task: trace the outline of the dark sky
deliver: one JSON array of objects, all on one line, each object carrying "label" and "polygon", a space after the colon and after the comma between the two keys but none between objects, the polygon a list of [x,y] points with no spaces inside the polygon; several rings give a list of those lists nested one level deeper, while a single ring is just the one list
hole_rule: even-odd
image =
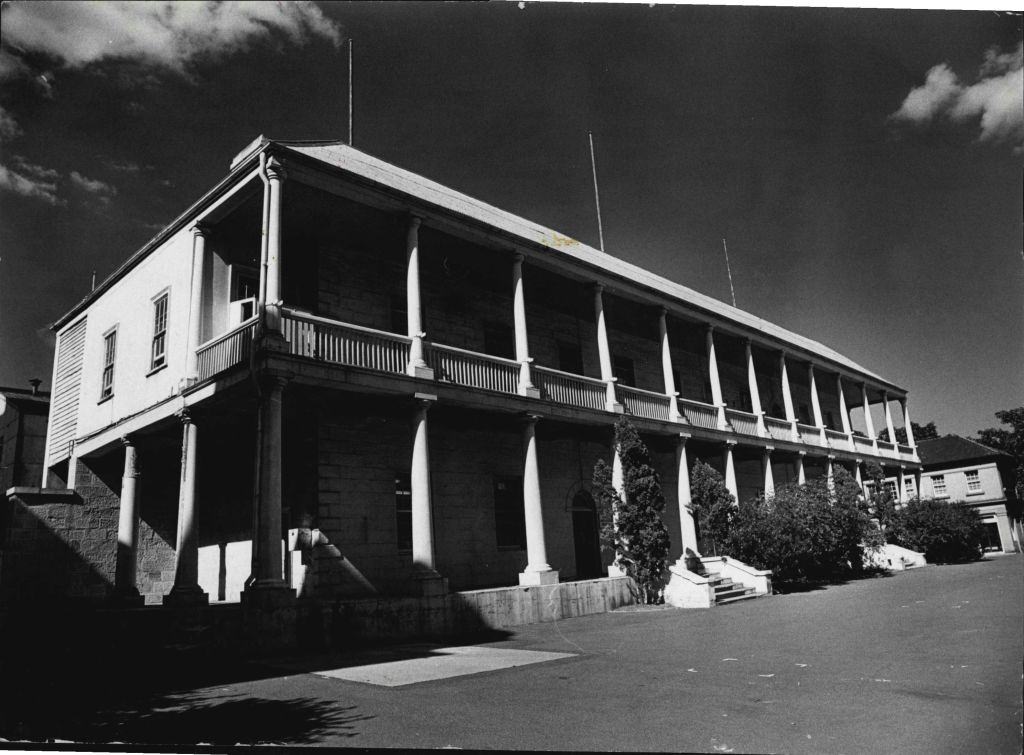
[{"label": "dark sky", "polygon": [[[155,20],[111,20],[43,4],[4,6],[0,135],[0,385],[25,385],[29,377],[51,378],[52,340],[46,327],[87,293],[92,269],[101,279],[224,175],[233,156],[260,133],[273,138],[345,138],[346,51],[335,41],[354,38],[355,147],[596,246],[597,234],[586,134],[595,134],[606,251],[727,302],[730,296],[720,239],[727,238],[738,306],[825,344],[910,390],[913,419],[964,435],[997,424],[992,412],[1024,404],[1024,267],[1019,62],[1008,61],[1022,40],[1021,14],[991,12],[834,10],[629,5],[324,3],[314,7],[290,6],[290,18],[193,23],[170,10]],[[987,110],[957,111],[947,89],[929,90],[944,107],[912,119],[889,118],[940,63],[964,91],[991,97]],[[973,83],[996,76],[1011,86],[997,96]]]}]

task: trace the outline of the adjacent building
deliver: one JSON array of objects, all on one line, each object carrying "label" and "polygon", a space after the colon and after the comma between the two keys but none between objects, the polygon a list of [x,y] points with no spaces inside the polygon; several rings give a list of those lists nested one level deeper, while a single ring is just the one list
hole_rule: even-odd
[{"label": "adjacent building", "polygon": [[1015,461],[1010,455],[984,445],[977,441],[954,435],[947,435],[939,438],[923,440],[918,443],[918,450],[924,470],[917,490],[912,489],[907,478],[907,496],[919,495],[926,498],[943,499],[960,502],[977,510],[985,527],[983,543],[986,552],[1019,553],[1024,535],[1021,523],[1021,502],[1016,499],[1014,488]]},{"label": "adjacent building", "polygon": [[77,495],[75,552],[87,565],[75,591],[169,604],[237,600],[271,609],[292,600],[367,595],[430,595],[492,587],[544,585],[604,577],[613,556],[601,551],[590,481],[596,459],[610,459],[614,420],[628,414],[645,436],[666,490],[674,556],[700,554],[689,504],[689,465],[697,457],[715,464],[739,499],[843,467],[859,477],[866,461],[880,463],[892,476],[914,478],[922,469],[911,434],[906,445],[876,440],[876,425],[910,427],[906,390],[823,345],[546,228],[336,142],[277,142],[260,137],[234,158],[227,176],[58,321],[53,393],[42,493],[19,493],[25,507],[72,506],[58,495]]}]

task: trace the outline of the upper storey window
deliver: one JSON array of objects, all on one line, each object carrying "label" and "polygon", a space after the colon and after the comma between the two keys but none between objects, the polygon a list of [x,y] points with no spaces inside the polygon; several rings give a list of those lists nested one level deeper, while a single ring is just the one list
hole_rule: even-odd
[{"label": "upper storey window", "polygon": [[154,319],[150,369],[155,370],[166,365],[166,347],[168,300],[168,293],[163,293],[154,300]]},{"label": "upper storey window", "polygon": [[114,366],[116,355],[117,331],[116,327],[104,335],[103,366],[101,385],[101,400],[111,397],[113,394]]},{"label": "upper storey window", "polygon": [[983,492],[979,472],[976,470],[970,470],[965,473],[967,481],[967,494],[975,494]]}]

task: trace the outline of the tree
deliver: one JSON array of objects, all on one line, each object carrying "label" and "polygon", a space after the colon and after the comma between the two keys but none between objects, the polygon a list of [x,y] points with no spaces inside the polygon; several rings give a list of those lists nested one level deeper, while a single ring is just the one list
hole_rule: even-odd
[{"label": "tree", "polygon": [[623,417],[615,425],[615,445],[621,462],[623,476],[621,497],[613,488],[611,470],[602,459],[595,465],[593,480],[602,528],[602,541],[616,551],[616,560],[633,580],[638,601],[647,604],[659,602],[663,590],[670,541],[668,531],[661,517],[665,504],[659,477],[652,465],[649,451],[632,424]]},{"label": "tree", "polygon": [[777,487],[773,498],[760,497],[743,503],[731,522],[727,545],[730,554],[754,567],[773,570],[773,582],[780,584],[827,580],[862,570],[864,546],[872,548],[880,544],[880,538],[858,484],[845,469],[838,468],[831,484],[823,476],[801,484],[788,484]]},{"label": "tree", "polygon": [[1018,501],[1024,500],[1024,406],[1013,409],[997,411],[995,415],[1002,424],[1008,425],[1012,429],[996,428],[990,428],[978,431],[978,442],[997,450],[1002,451],[1015,458],[1015,480],[1014,487]]},{"label": "tree", "polygon": [[868,462],[865,466],[866,474],[870,481],[866,501],[869,512],[875,517],[883,534],[887,529],[892,521],[896,508],[896,502],[891,490],[885,483],[885,476],[882,467],[874,462]]},{"label": "tree", "polygon": [[698,460],[691,469],[691,504],[697,517],[697,523],[703,536],[709,539],[717,546],[723,545],[728,538],[731,521],[735,514],[736,506],[735,499],[725,484],[721,475],[710,465]]},{"label": "tree", "polygon": [[914,499],[895,513],[888,535],[892,542],[915,551],[923,552],[930,563],[943,563],[976,560],[981,556],[982,526],[980,516],[976,510],[962,502],[928,499]]},{"label": "tree", "polygon": [[[938,431],[934,422],[930,422],[924,425],[920,425],[912,421],[911,426],[915,441],[937,438],[939,437]],[[896,442],[906,445],[908,441],[905,427],[895,428]],[[888,429],[883,429],[876,437],[881,440],[888,440]]]}]

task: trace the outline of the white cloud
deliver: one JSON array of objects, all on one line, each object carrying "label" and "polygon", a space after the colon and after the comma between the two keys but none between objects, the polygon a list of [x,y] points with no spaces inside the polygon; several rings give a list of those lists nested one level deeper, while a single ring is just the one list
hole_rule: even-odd
[{"label": "white cloud", "polygon": [[258,39],[284,39],[297,44],[318,36],[340,45],[340,28],[312,2],[207,2],[22,2],[5,4],[1,37],[8,47],[48,55],[68,68],[81,68],[102,60],[121,59],[160,67],[183,73],[191,62],[200,59],[216,59],[247,48]]},{"label": "white cloud", "polygon": [[28,166],[38,169],[39,175],[26,175],[0,164],[0,188],[8,190],[24,196],[38,198],[52,205],[62,205],[66,203],[57,195],[56,172],[37,166]]},{"label": "white cloud", "polygon": [[14,164],[19,172],[28,176],[37,181],[54,181],[60,177],[60,173],[56,170],[28,162],[25,158],[19,155],[15,155],[13,159]]},{"label": "white cloud", "polygon": [[911,90],[898,110],[891,115],[891,119],[915,125],[924,125],[941,115],[956,123],[979,122],[979,141],[1008,143],[1013,145],[1015,153],[1024,151],[1024,43],[1020,43],[1014,52],[1002,53],[997,47],[986,51],[978,80],[970,84],[962,83],[947,64],[940,64],[929,70],[924,85]]},{"label": "white cloud", "polygon": [[81,189],[96,196],[102,203],[108,203],[111,197],[117,194],[117,189],[113,186],[97,179],[91,179],[81,174],[76,171],[72,171],[69,176],[72,183]]},{"label": "white cloud", "polygon": [[4,140],[13,138],[19,136],[22,132],[20,127],[12,116],[2,107],[0,107],[0,140]]}]

